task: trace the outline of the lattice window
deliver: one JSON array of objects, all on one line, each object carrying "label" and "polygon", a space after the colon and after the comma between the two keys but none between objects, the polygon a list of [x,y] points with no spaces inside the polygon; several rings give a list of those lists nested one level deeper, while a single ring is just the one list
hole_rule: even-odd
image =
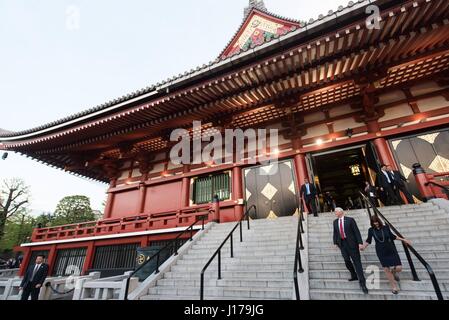
[{"label": "lattice window", "polygon": [[204,204],[212,202],[214,196],[217,195],[220,201],[226,200],[230,198],[230,177],[228,173],[222,173],[224,174],[213,175],[204,177],[200,177],[195,179],[193,189],[193,200],[194,204]]}]

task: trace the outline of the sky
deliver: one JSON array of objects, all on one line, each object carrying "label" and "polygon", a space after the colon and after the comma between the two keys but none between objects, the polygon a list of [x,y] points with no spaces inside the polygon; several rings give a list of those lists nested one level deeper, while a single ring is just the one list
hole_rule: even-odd
[{"label": "sky", "polygon": [[[186,0],[180,1],[130,0],[0,0],[0,128],[15,131],[36,127],[98,105],[191,69],[215,59],[230,40],[242,22],[244,9],[248,4],[249,0]],[[107,185],[89,181],[49,167],[13,153],[9,153],[7,160],[0,160],[0,180],[16,177],[24,180],[31,190],[30,210],[35,214],[43,211],[52,212],[63,197],[73,195],[86,195],[91,199],[92,209],[103,210],[102,204],[106,197]],[[308,21],[348,3],[348,0],[264,0],[268,11],[290,18]]]}]

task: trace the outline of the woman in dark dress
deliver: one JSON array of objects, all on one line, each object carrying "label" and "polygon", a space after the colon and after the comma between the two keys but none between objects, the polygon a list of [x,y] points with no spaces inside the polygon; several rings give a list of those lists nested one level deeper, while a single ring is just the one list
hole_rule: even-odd
[{"label": "woman in dark dress", "polygon": [[374,238],[376,243],[376,252],[392,288],[392,294],[399,294],[399,289],[397,285],[399,278],[398,274],[402,271],[402,263],[393,240],[399,240],[411,245],[410,241],[399,237],[393,234],[388,226],[384,225],[381,219],[374,215],[371,219],[371,227],[368,232],[368,237],[364,245],[363,250],[365,250],[368,245],[372,243],[372,239]]}]

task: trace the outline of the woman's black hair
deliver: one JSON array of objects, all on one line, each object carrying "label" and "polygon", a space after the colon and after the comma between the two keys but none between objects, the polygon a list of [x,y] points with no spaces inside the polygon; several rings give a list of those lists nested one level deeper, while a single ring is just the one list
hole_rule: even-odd
[{"label": "woman's black hair", "polygon": [[375,215],[374,214],[371,218],[371,227],[376,228],[375,225],[375,223],[379,223],[379,227],[382,228],[384,225],[383,221],[377,216]]}]

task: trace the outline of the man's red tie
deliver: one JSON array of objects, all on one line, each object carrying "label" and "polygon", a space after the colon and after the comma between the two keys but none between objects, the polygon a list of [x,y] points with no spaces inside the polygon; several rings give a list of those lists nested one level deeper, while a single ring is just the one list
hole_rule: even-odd
[{"label": "man's red tie", "polygon": [[342,240],[345,240],[345,235],[343,226],[343,222],[341,218],[340,220],[340,232]]}]

